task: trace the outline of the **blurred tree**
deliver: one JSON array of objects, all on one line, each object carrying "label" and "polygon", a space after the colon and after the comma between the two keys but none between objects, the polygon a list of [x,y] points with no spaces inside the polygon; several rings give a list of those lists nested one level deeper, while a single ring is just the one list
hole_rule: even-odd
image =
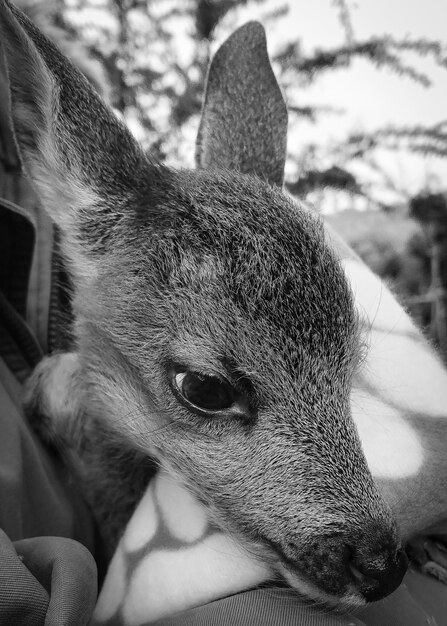
[{"label": "blurred tree", "polygon": [[439,345],[443,355],[447,358],[447,194],[440,194],[424,193],[413,198],[410,203],[410,214],[421,223],[428,239],[430,251],[430,285],[425,297],[431,308],[431,333]]},{"label": "blurred tree", "polygon": [[65,18],[65,0],[14,0],[17,5],[48,37],[54,41],[65,55],[69,57],[72,61],[84,74],[101,94],[108,100],[109,83],[107,75],[102,63],[93,57],[85,47],[79,45],[79,38],[76,29],[72,28]]},{"label": "blurred tree", "polygon": [[407,208],[402,206],[392,211],[386,212],[374,210],[366,211],[347,210],[326,216],[326,220],[337,230],[338,230],[359,255],[375,272],[389,283],[404,299],[407,303],[412,296],[426,292],[430,282],[430,269],[429,252],[426,238],[419,224],[408,216]]},{"label": "blurred tree", "polygon": [[[40,5],[39,11],[52,12],[54,25],[61,27],[71,35],[76,31],[77,37],[104,68],[111,86],[111,103],[146,147],[176,165],[192,165],[193,142],[200,112],[202,92],[211,49],[216,33],[221,40],[235,25],[235,15],[242,9],[256,5],[259,18],[266,23],[287,18],[288,4],[279,0],[52,0],[48,3],[37,0],[20,0],[31,5]],[[355,59],[363,58],[380,69],[385,68],[426,86],[430,83],[428,76],[416,68],[410,60],[415,55],[431,57],[440,67],[446,65],[441,42],[424,39],[410,39],[398,40],[386,34],[362,41],[356,39],[349,9],[345,0],[332,0],[341,24],[344,42],[336,48],[324,48],[305,54],[300,40],[278,44],[273,53],[273,61],[288,102],[291,128],[305,120],[318,123],[322,115],[337,113],[329,106],[302,105],[302,92],[326,73],[349,67]],[[310,159],[307,145],[291,145],[289,159],[294,175],[287,176],[290,191],[304,198],[316,190],[328,188],[368,197],[372,194],[367,184],[361,184],[350,165],[359,160],[376,171],[381,169],[372,159],[374,149],[381,145],[391,148],[404,146],[410,150],[445,155],[447,151],[445,122],[431,128],[385,128],[369,135],[353,135],[321,155],[315,151]],[[380,172],[390,185],[385,172]]]},{"label": "blurred tree", "polygon": [[443,357],[447,360],[447,330],[446,317],[447,293],[447,195],[423,193],[413,198],[410,203],[410,210],[405,206],[386,212],[376,210],[363,212],[352,210],[343,211],[326,217],[333,227],[340,232],[364,261],[391,286],[411,312],[417,323],[424,328],[438,346]]}]

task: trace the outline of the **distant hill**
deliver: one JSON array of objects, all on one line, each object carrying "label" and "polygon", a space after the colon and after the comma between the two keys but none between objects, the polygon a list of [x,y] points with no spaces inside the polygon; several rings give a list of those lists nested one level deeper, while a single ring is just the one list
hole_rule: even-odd
[{"label": "distant hill", "polygon": [[[334,229],[340,233],[366,263],[393,288],[403,301],[411,302],[411,297],[426,293],[430,280],[430,254],[427,241],[420,225],[408,216],[406,206],[388,212],[380,211],[367,211],[347,210],[323,217]],[[424,324],[420,309],[412,311]]]},{"label": "distant hill", "polygon": [[385,242],[393,247],[397,253],[403,253],[408,242],[416,233],[422,233],[421,228],[418,223],[408,217],[406,206],[389,212],[377,210],[361,211],[350,209],[323,217],[338,232],[358,251],[359,245],[366,250],[368,241],[380,243]]}]

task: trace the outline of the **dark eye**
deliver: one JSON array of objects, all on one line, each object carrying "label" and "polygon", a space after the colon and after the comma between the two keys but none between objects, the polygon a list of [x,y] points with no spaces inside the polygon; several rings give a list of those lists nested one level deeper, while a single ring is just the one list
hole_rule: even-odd
[{"label": "dark eye", "polygon": [[215,412],[230,408],[234,403],[234,394],[232,388],[228,383],[217,377],[204,375],[192,372],[178,372],[173,374],[173,382],[178,393],[190,404],[198,408],[208,412]]}]

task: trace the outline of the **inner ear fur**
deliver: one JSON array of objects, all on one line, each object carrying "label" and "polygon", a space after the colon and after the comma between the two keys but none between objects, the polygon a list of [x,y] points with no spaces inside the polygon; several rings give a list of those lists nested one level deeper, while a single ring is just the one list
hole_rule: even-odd
[{"label": "inner ear fur", "polygon": [[273,185],[283,186],[286,151],[288,115],[285,103],[271,66],[267,51],[265,31],[259,22],[249,22],[233,33],[220,47],[212,60],[208,73],[205,96],[196,145],[196,165],[201,168],[236,170],[240,172],[254,174]]}]

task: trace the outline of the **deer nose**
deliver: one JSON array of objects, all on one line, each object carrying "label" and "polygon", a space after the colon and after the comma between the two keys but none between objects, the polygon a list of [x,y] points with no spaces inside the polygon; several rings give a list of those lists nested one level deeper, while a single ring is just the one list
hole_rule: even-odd
[{"label": "deer nose", "polygon": [[379,600],[385,597],[394,591],[400,584],[406,572],[408,564],[408,559],[403,549],[399,548],[392,557],[389,553],[386,557],[380,554],[375,556],[368,554],[364,554],[356,548],[348,551],[349,555],[348,560],[348,571],[354,583],[367,602],[371,602]]}]

